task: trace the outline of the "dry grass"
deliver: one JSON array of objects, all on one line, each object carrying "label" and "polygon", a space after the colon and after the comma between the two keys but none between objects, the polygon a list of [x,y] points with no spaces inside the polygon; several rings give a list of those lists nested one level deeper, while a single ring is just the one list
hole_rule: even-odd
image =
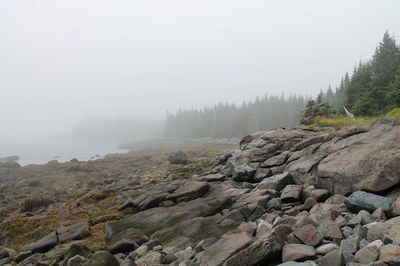
[{"label": "dry grass", "polygon": [[400,108],[394,108],[389,112],[385,115],[372,117],[353,117],[355,118],[341,116],[333,118],[317,117],[315,121],[315,125],[325,127],[334,127],[338,128],[343,127],[357,125],[370,125],[381,119],[389,118],[392,119],[400,119]]}]

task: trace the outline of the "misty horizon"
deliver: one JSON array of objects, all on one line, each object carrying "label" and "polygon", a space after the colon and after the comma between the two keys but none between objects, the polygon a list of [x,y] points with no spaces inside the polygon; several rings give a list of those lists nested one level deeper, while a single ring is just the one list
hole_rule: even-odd
[{"label": "misty horizon", "polygon": [[303,96],[315,96],[322,89],[337,86],[346,70],[350,72],[358,61],[368,59],[373,53],[383,33],[387,30],[396,37],[400,35],[400,20],[397,14],[400,4],[396,1],[385,1],[384,6],[378,1],[311,1],[293,2],[255,1],[250,4],[243,1],[208,1],[196,2],[174,1],[123,1],[118,3],[106,1],[87,2],[69,1],[1,1],[0,8],[0,105],[3,126],[0,134],[1,140],[24,139],[32,140],[71,133],[85,121],[94,117],[111,120],[136,119],[163,121],[166,111],[173,113],[180,109],[201,108],[224,102],[240,105],[244,101],[252,101],[258,96],[268,95],[295,94]]}]

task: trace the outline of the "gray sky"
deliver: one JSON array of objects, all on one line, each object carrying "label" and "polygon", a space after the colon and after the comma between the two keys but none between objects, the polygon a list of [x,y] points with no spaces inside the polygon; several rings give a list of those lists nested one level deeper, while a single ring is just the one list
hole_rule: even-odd
[{"label": "gray sky", "polygon": [[181,107],[212,105],[220,101],[238,102],[253,99],[256,95],[290,93],[314,95],[330,83],[335,86],[345,71],[351,71],[357,60],[370,58],[386,29],[400,40],[400,0],[347,0],[323,1],[319,0],[289,1],[181,0],[136,0],[132,1],[102,0],[0,0],[0,110],[1,124],[0,137],[4,139],[11,136],[35,136],[45,132],[53,134],[68,131],[73,125],[89,116],[111,116],[162,118],[166,110],[174,111]]}]

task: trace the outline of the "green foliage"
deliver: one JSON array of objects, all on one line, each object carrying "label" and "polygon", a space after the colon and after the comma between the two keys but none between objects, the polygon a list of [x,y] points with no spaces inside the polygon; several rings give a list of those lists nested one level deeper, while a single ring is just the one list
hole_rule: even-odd
[{"label": "green foliage", "polygon": [[318,97],[317,101],[315,101],[311,100],[307,102],[307,105],[305,110],[303,113],[301,120],[300,119],[301,124],[309,125],[314,123],[316,117],[323,116],[323,117],[327,117],[330,115],[331,111],[331,106],[327,103],[322,102],[322,97]]},{"label": "green foliage", "polygon": [[395,39],[386,31],[382,40],[379,44],[371,60],[364,62],[360,62],[355,66],[351,77],[346,73],[339,86],[332,97],[332,89],[329,87],[325,93],[320,93],[317,97],[333,106],[333,112],[339,114],[343,114],[343,106],[345,106],[357,116],[377,116],[381,115],[392,108],[400,105],[400,49],[397,45]]}]

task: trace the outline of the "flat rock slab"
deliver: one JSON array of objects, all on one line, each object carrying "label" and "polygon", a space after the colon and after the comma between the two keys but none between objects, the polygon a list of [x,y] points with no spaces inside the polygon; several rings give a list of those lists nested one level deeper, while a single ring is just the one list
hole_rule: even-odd
[{"label": "flat rock slab", "polygon": [[44,253],[48,251],[54,247],[58,242],[56,231],[53,231],[36,242],[32,244],[28,245],[24,248],[24,250],[33,252],[34,253]]},{"label": "flat rock slab", "polygon": [[233,234],[227,235],[210,246],[205,250],[203,254],[203,258],[201,264],[203,266],[213,266],[222,265],[226,260],[239,251],[248,246],[253,242],[252,238],[248,234],[243,232],[239,234]]},{"label": "flat rock slab", "polygon": [[85,238],[89,236],[90,235],[89,230],[89,226],[87,222],[82,222],[69,226],[65,227],[61,227],[57,229],[58,243],[63,243],[70,240],[80,240]]},{"label": "flat rock slab", "polygon": [[283,247],[282,256],[282,260],[283,262],[292,261],[305,260],[309,258],[312,258],[316,256],[316,252],[314,248],[315,247],[299,244],[288,244]]},{"label": "flat rock slab", "polygon": [[165,198],[168,200],[177,201],[178,199],[181,201],[189,201],[200,197],[206,193],[209,189],[209,184],[206,182],[188,181],[190,182],[187,182],[182,186],[178,188],[175,192]]},{"label": "flat rock slab", "polygon": [[348,198],[345,202],[346,206],[352,211],[354,212],[358,212],[361,210],[365,210],[369,212],[373,212],[377,209],[380,208],[385,211],[389,211],[392,201],[392,199],[381,196],[366,192],[362,191],[354,191]]}]

